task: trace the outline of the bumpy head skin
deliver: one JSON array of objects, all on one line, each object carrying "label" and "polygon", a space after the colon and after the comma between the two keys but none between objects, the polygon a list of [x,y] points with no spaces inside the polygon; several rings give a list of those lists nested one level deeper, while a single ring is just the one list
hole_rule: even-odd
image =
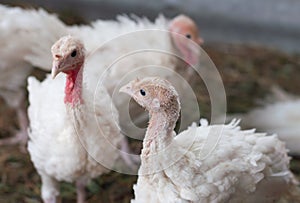
[{"label": "bumpy head skin", "polygon": [[71,71],[79,68],[83,65],[85,57],[85,52],[83,44],[81,41],[69,35],[70,36],[65,36],[61,38],[52,46],[51,50],[53,58],[52,77],[55,78],[55,77],[58,73],[63,72],[67,74]]},{"label": "bumpy head skin", "polygon": [[179,115],[180,109],[180,103],[178,94],[173,86],[166,80],[160,78],[154,77],[150,77],[139,80],[137,79],[132,81],[126,85],[121,88],[120,91],[128,94],[139,104],[143,107],[147,109],[151,114],[159,112],[162,112],[171,117],[175,120],[177,120]]},{"label": "bumpy head skin", "polygon": [[196,43],[200,45],[202,45],[204,41],[203,40],[200,36],[198,28],[196,24],[192,19],[187,16],[183,15],[179,15],[172,20],[169,26],[169,30],[172,32],[177,33],[183,35],[187,38],[190,39]]},{"label": "bumpy head skin", "polygon": [[191,41],[192,41],[198,44],[198,45],[202,45],[204,41],[203,40],[199,35],[199,33],[198,28],[196,24],[192,19],[187,16],[183,15],[179,15],[172,20],[169,25],[169,30],[171,33],[172,40],[175,45],[183,57],[186,62],[192,65],[196,65],[198,63],[199,57],[199,52],[196,47]]}]

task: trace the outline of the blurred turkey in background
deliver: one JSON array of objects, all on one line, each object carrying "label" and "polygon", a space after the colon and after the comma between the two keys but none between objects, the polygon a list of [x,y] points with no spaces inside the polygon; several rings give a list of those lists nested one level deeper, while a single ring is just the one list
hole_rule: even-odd
[{"label": "blurred turkey in background", "polygon": [[227,42],[252,43],[264,45],[286,51],[293,52],[300,52],[300,47],[296,45],[300,43],[299,33],[300,35],[300,26],[299,22],[300,16],[300,1],[288,0],[284,1],[278,0],[255,0],[251,1],[243,0],[238,1],[234,0],[226,0],[222,1],[214,0],[189,0],[185,1],[175,0],[150,1],[128,0],[104,0],[100,1],[94,0],[53,0],[49,1],[37,0],[29,0],[25,1],[17,0],[1,0],[0,3],[15,5],[20,5],[26,7],[41,7],[51,12],[58,13],[71,23],[74,23],[74,16],[77,16],[77,20],[84,22],[89,22],[98,18],[105,19],[115,19],[116,15],[121,14],[134,14],[140,16],[145,16],[153,20],[161,13],[170,18],[175,16],[180,13],[187,14],[194,19],[203,30],[202,32],[206,42]]}]

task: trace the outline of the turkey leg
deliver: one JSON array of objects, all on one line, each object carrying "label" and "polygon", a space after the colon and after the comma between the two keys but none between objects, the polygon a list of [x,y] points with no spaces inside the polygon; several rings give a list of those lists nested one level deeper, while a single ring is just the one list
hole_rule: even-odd
[{"label": "turkey leg", "polygon": [[0,140],[0,146],[7,145],[11,145],[20,144],[20,147],[22,152],[26,152],[26,146],[28,138],[27,128],[28,128],[29,123],[26,111],[25,102],[21,102],[21,103],[17,109],[17,116],[20,129],[20,130],[16,132],[16,134],[11,137],[3,139]]}]

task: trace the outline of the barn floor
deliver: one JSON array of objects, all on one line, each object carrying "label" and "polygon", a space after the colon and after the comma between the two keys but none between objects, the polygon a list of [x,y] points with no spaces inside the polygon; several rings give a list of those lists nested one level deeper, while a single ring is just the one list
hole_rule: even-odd
[{"label": "barn floor", "polygon": [[[300,95],[300,85],[299,81],[300,69],[300,56],[283,54],[277,51],[260,47],[240,45],[227,45],[206,45],[204,48],[212,59],[222,76],[226,90],[228,109],[229,112],[245,112],[253,107],[257,105],[257,100],[262,99],[268,94],[271,86],[277,84],[291,93]],[[11,203],[34,203],[41,202],[40,195],[40,179],[32,165],[28,154],[20,153],[18,147],[0,147],[0,202]],[[88,203],[97,202],[128,202],[132,197],[132,186],[136,180],[136,176],[123,175],[113,172],[91,182],[88,187]],[[17,127],[15,116],[15,112],[7,107],[1,99],[0,104],[0,136],[5,137],[10,135],[13,128]],[[61,186],[61,195],[63,203],[70,203],[75,201],[75,188],[70,184],[64,182]],[[204,112],[204,116],[209,114],[209,99],[203,94],[198,97],[204,102],[200,104],[200,109]],[[292,158],[291,167],[294,173],[300,178],[300,159]],[[132,147],[139,148],[140,143],[132,143]],[[33,73],[40,75],[42,73]]]}]

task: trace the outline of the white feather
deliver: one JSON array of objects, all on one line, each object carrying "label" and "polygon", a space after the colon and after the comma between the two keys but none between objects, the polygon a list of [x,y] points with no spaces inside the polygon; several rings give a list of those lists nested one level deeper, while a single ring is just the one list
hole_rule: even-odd
[{"label": "white feather", "polygon": [[294,96],[290,96],[282,90],[277,88],[273,90],[274,94],[272,102],[265,103],[264,107],[258,107],[252,110],[246,114],[240,114],[235,116],[242,118],[242,127],[255,127],[258,131],[262,131],[270,133],[276,133],[281,140],[285,142],[288,149],[291,154],[296,155],[300,155],[300,124],[300,99]]}]

